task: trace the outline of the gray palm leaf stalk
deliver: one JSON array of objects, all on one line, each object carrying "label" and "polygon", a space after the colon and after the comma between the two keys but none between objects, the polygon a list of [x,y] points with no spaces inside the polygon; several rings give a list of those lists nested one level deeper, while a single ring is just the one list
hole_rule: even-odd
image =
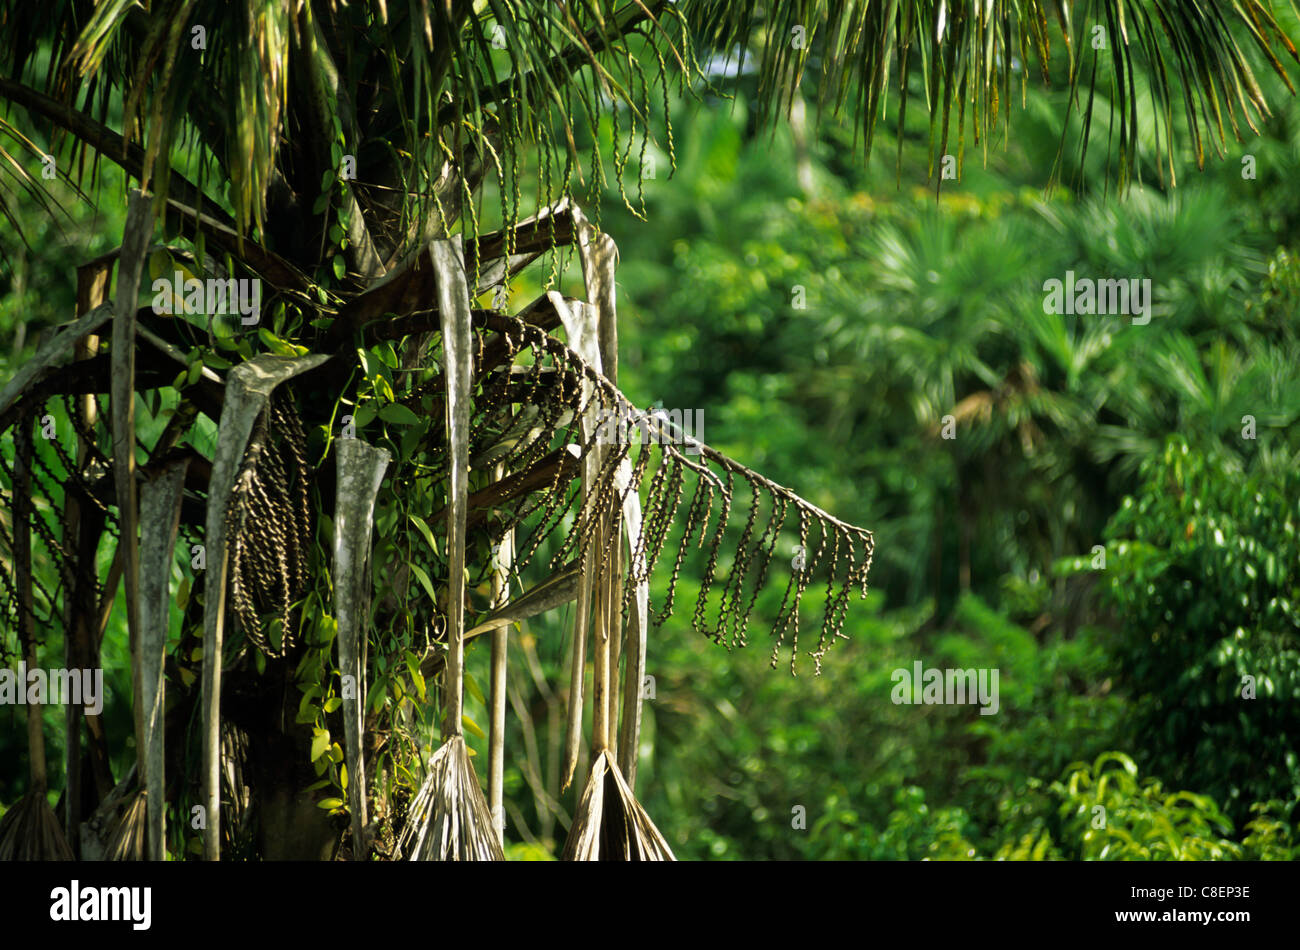
[{"label": "gray palm leaf stalk", "polygon": [[430,259],[435,277],[444,351],[446,425],[449,460],[448,566],[448,648],[443,744],[430,760],[428,777],[417,795],[408,819],[404,851],[411,860],[504,860],[502,844],[470,759],[462,727],[464,664],[465,547],[468,495],[470,404],[473,374],[471,311],[460,236],[447,240],[436,240],[430,244]]},{"label": "gray palm leaf stalk", "polygon": [[366,630],[370,607],[369,558],[375,503],[385,471],[391,460],[388,452],[355,438],[341,439],[336,446],[338,477],[335,510],[334,570],[335,614],[338,624],[339,668],[341,672],[348,776],[347,788],[354,857],[361,859],[368,851],[366,776],[364,764],[364,729],[366,646]]},{"label": "gray palm leaf stalk", "polygon": [[[492,631],[490,662],[490,697],[488,803],[495,833],[504,847],[505,840],[504,777],[505,745],[505,719],[507,696],[508,654],[508,629],[503,626]],[[511,564],[513,560],[514,531],[506,532],[500,543],[493,550],[492,607],[499,610],[509,605],[510,598]],[[505,475],[504,466],[497,464],[493,469],[494,481],[500,481]]]},{"label": "gray palm leaf stalk", "polygon": [[[204,856],[213,861],[220,857],[222,744],[221,729],[221,703],[227,591],[235,586],[231,576],[232,554],[241,548],[248,536],[265,537],[267,525],[246,528],[231,536],[229,517],[241,497],[251,496],[256,477],[256,461],[265,449],[265,425],[272,395],[279,384],[326,361],[321,355],[291,359],[267,354],[236,366],[230,372],[225,389],[207,506],[206,554],[211,560],[215,581],[204,604],[203,684],[202,701],[203,729],[203,806],[205,810]],[[283,636],[288,638],[290,628],[285,624]]]},{"label": "gray palm leaf stalk", "polygon": [[[584,556],[572,654],[575,659],[570,689],[580,708],[583,670],[578,664],[586,649],[589,616],[593,659],[591,770],[562,853],[567,860],[673,860],[671,849],[637,801],[616,760],[618,646],[624,640],[618,621],[619,594],[623,578],[620,568],[621,540],[625,523],[619,497],[631,502],[631,464],[620,458],[616,472],[615,495],[594,512],[598,521],[592,546]],[[617,249],[609,235],[600,233],[574,208],[578,243],[589,303],[578,302],[558,308],[568,338],[583,361],[600,370],[612,385],[617,383],[617,319],[615,301]],[[626,629],[629,648],[626,677],[628,687],[639,691],[644,663],[644,615],[639,611],[640,588],[638,584],[638,607]],[[583,460],[582,491],[589,497],[596,497],[600,474],[614,452],[599,441]],[[573,775],[577,749],[572,740],[581,724],[580,711],[571,700],[563,775],[566,787]],[[579,428],[585,438],[592,438],[604,419],[595,413],[590,384],[584,384],[586,409]],[[622,737],[633,761],[639,745],[639,694],[628,733]],[[629,548],[635,552],[639,538],[630,533],[640,511],[636,504],[627,523]]]}]

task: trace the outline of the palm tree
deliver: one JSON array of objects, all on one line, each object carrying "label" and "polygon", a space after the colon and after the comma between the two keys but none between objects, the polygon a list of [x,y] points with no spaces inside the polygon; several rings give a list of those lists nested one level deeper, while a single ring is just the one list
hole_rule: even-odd
[{"label": "palm tree", "polygon": [[[106,159],[135,181],[120,250],[78,269],[78,324],[65,330],[0,393],[0,429],[18,432],[24,485],[50,486],[46,505],[13,505],[35,531],[6,529],[5,596],[28,641],[39,628],[62,635],[69,665],[94,665],[118,580],[123,581],[132,649],[138,758],[134,780],[104,774],[109,736],[89,718],[83,760],[80,716],[70,715],[64,821],[70,839],[97,810],[114,830],[108,853],[160,856],[202,845],[204,855],[317,856],[344,839],[351,856],[486,856],[500,852],[500,820],[485,807],[462,741],[463,642],[490,632],[499,670],[510,625],[575,599],[565,780],[579,773],[584,705],[592,706],[592,766],[567,854],[665,857],[668,849],[634,799],[648,578],[676,515],[711,552],[693,621],[716,639],[743,644],[754,591],[779,569],[772,552],[797,540],[810,556],[788,576],[776,633],[796,661],[800,598],[810,584],[829,582],[815,663],[838,638],[849,592],[865,588],[873,538],[635,408],[618,389],[613,242],[599,231],[598,187],[612,173],[624,195],[627,169],[661,148],[673,162],[671,126],[652,130],[652,104],[674,83],[697,90],[702,56],[752,59],[761,121],[787,114],[808,71],[821,107],[860,115],[867,148],[894,81],[899,126],[916,97],[928,107],[936,170],[995,135],[1030,61],[1064,60],[1071,104],[1090,116],[1099,92],[1116,123],[1122,180],[1133,163],[1140,101],[1152,103],[1157,135],[1169,144],[1181,110],[1196,157],[1268,114],[1245,50],[1285,77],[1277,51],[1297,52],[1267,4],[1063,3],[771,3],[762,11],[733,0],[327,2],[323,0],[57,0],[7,3],[0,15],[0,97],[8,102],[2,168],[31,199],[47,200],[47,171],[78,187]],[[664,441],[604,444],[592,428],[600,413],[627,414]],[[446,743],[422,788],[419,775],[434,725],[425,681],[443,673],[446,696],[436,711]],[[515,275],[549,254],[544,294],[506,314]],[[746,512],[727,579],[711,584],[733,512]],[[578,251],[586,299],[562,294],[565,248]],[[172,597],[184,613],[179,643],[157,636]],[[168,581],[177,525],[191,555],[181,581]],[[474,828],[461,843],[441,837],[453,812]],[[242,291],[240,312],[213,305],[213,291]],[[44,552],[46,578],[10,568]],[[49,414],[56,436],[32,445],[33,428]],[[588,650],[594,670],[593,696],[583,702]],[[516,592],[531,563],[542,578]],[[8,495],[22,493],[7,462]]]}]

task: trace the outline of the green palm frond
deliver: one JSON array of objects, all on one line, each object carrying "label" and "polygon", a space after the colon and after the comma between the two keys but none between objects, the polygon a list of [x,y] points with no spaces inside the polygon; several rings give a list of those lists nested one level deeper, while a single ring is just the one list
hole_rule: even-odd
[{"label": "green palm frond", "polygon": [[[1227,4],[1124,0],[1090,0],[1086,2],[1011,0],[884,2],[807,0],[773,5],[761,27],[753,20],[753,5],[743,0],[703,0],[688,7],[701,37],[717,49],[747,49],[757,62],[759,108],[768,117],[789,106],[795,82],[814,61],[819,68],[817,102],[835,112],[850,106],[861,119],[869,149],[877,119],[884,114],[891,77],[897,85],[897,122],[901,133],[909,98],[921,94],[930,115],[931,142],[936,156],[964,150],[967,122],[975,144],[986,144],[998,120],[1007,122],[1014,87],[1024,96],[1032,58],[1045,82],[1053,79],[1052,63],[1063,58],[1071,108],[1081,108],[1087,124],[1100,90],[1118,122],[1115,132],[1124,170],[1132,166],[1139,120],[1138,99],[1148,98],[1166,143],[1174,140],[1177,99],[1181,98],[1198,167],[1203,161],[1206,138],[1223,143],[1229,128],[1235,136],[1270,112],[1243,48],[1252,48],[1292,87],[1278,52],[1296,59],[1293,7],[1289,31],[1281,26],[1270,4],[1256,1]],[[909,76],[909,64],[920,58],[920,77]],[[1139,86],[1138,74],[1154,77],[1146,89]]]},{"label": "green palm frond", "polygon": [[[758,116],[769,123],[788,110],[807,76],[822,110],[856,114],[868,150],[881,118],[903,127],[910,99],[921,97],[929,119],[932,158],[955,153],[959,163],[968,143],[987,149],[999,122],[1008,131],[1013,92],[1025,93],[1032,64],[1044,81],[1063,83],[1084,127],[1079,149],[1086,149],[1095,110],[1106,114],[1121,182],[1133,169],[1141,123],[1154,127],[1161,173],[1175,174],[1173,142],[1185,135],[1197,163],[1270,113],[1252,65],[1276,72],[1291,89],[1284,57],[1296,58],[1297,15],[1290,2],[1191,3],[1168,0],[876,0],[785,0],[759,8],[749,0],[576,0],[508,0],[343,4],[289,0],[160,0],[145,8],[133,0],[57,0],[48,4],[10,4],[0,16],[0,77],[39,91],[101,123],[120,108],[123,140],[146,150],[137,176],[165,197],[173,162],[184,146],[200,145],[198,162],[230,189],[207,197],[228,206],[240,234],[266,233],[287,202],[316,207],[322,237],[336,208],[348,234],[372,247],[349,253],[349,270],[365,276],[429,236],[430,220],[444,230],[469,208],[482,173],[496,174],[502,216],[516,221],[523,191],[521,155],[537,153],[537,206],[607,180],[602,120],[613,125],[614,175],[621,180],[635,142],[649,140],[652,94],[666,96],[671,81],[698,88],[697,56],[711,51],[734,55],[754,65]],[[100,149],[83,124],[64,130],[84,148]],[[342,156],[356,158],[356,181],[341,181]]]}]

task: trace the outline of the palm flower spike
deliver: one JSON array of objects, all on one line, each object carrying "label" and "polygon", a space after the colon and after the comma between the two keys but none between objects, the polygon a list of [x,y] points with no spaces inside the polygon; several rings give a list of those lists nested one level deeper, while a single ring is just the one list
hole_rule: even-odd
[{"label": "palm flower spike", "polygon": [[468,502],[469,429],[472,374],[470,297],[465,274],[461,238],[456,236],[448,240],[434,240],[428,248],[436,280],[445,361],[447,428],[449,455],[448,579],[448,650],[445,674],[443,743],[430,760],[428,775],[411,803],[399,848],[408,860],[504,860],[504,854],[488,805],[473,769],[462,728],[464,651],[465,540]]}]

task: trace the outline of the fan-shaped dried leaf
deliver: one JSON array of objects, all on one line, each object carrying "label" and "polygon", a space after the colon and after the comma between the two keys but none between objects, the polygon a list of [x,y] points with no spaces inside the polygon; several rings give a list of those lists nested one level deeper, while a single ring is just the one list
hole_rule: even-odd
[{"label": "fan-shaped dried leaf", "polygon": [[562,853],[563,860],[582,861],[610,860],[617,861],[671,861],[675,859],[670,847],[642,807],[636,800],[609,753],[601,752],[594,762]]},{"label": "fan-shaped dried leaf", "polygon": [[408,810],[407,824],[399,844],[399,852],[407,861],[433,861],[504,860],[504,854],[494,829],[486,800],[476,778],[463,736],[454,736],[444,742],[430,760],[428,774]]},{"label": "fan-shaped dried leaf", "polygon": [[0,818],[0,861],[70,861],[75,859],[56,817],[46,799],[44,789],[29,791]]}]

